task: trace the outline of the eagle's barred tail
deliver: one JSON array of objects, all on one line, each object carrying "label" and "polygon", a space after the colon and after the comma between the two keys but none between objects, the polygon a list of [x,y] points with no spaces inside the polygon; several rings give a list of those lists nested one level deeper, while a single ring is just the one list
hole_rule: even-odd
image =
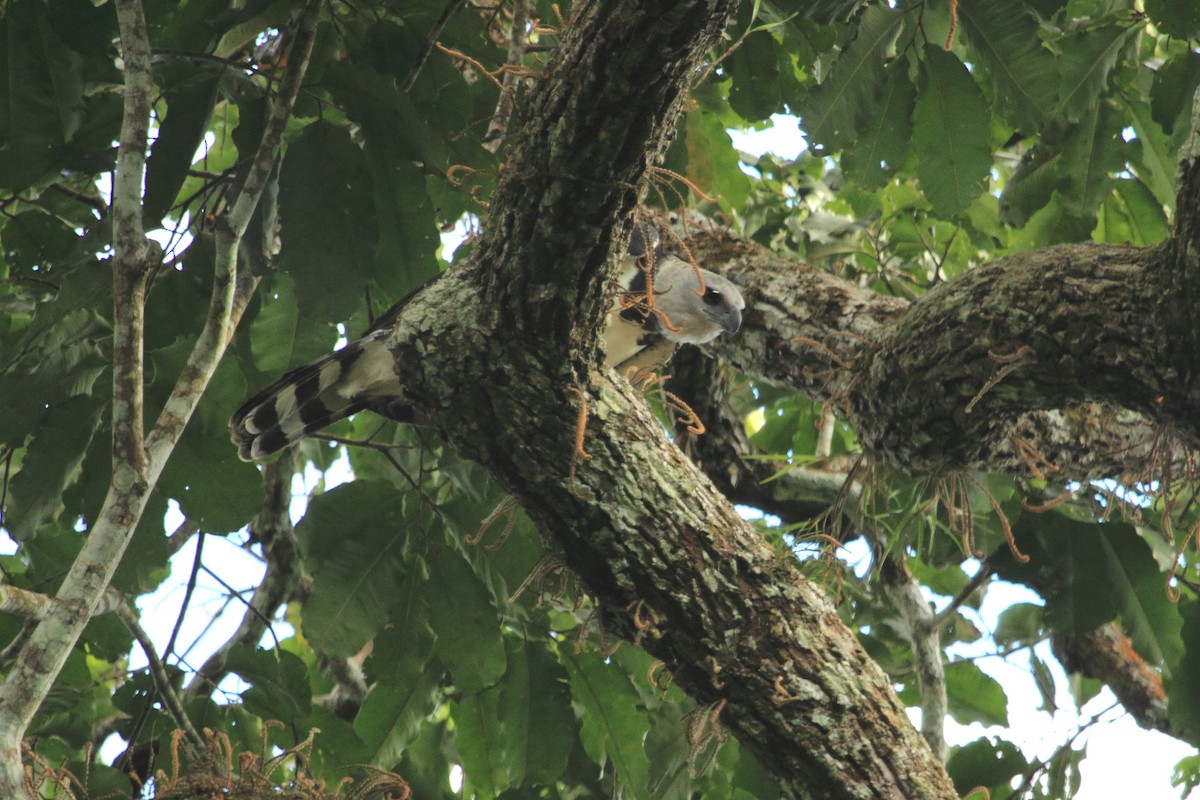
[{"label": "eagle's barred tail", "polygon": [[249,400],[233,414],[230,421],[231,439],[238,446],[240,458],[247,461],[259,460],[314,432],[355,413],[364,407],[358,396],[344,392],[345,379],[365,353],[364,343],[359,341],[288,373]]}]

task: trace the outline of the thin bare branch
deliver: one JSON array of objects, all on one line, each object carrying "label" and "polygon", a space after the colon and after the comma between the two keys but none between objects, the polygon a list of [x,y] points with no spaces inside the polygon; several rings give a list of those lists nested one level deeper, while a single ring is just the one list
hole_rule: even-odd
[{"label": "thin bare branch", "polygon": [[184,731],[187,744],[195,756],[203,752],[205,747],[205,742],[193,725],[167,672],[165,664],[160,659],[149,635],[140,624],[135,609],[126,601],[116,596],[115,592],[109,591],[105,596],[113,596],[115,609],[122,622],[138,642],[149,664],[149,670],[157,692],[176,726]]},{"label": "thin bare branch", "polygon": [[251,533],[262,543],[266,571],[258,587],[254,590],[238,628],[230,638],[200,666],[185,693],[185,699],[189,701],[212,690],[226,676],[225,660],[230,650],[243,645],[256,646],[269,627],[272,616],[278,607],[292,596],[299,578],[299,556],[289,514],[291,481],[294,470],[293,450],[287,450],[281,458],[265,466],[263,472],[265,495],[263,507],[250,526]]},{"label": "thin bare branch", "polygon": [[400,90],[405,93],[411,90],[443,30],[456,11],[464,5],[460,0],[449,0],[443,10],[426,36],[426,38],[409,74],[401,85]]}]

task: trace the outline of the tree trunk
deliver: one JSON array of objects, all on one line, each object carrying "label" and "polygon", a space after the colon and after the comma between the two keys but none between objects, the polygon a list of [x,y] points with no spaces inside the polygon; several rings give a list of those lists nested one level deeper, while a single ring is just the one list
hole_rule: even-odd
[{"label": "tree trunk", "polygon": [[409,402],[462,454],[480,462],[520,501],[559,557],[580,577],[601,611],[606,630],[640,642],[671,669],[676,682],[715,713],[780,778],[789,797],[955,798],[956,794],[941,766],[909,722],[882,671],[869,659],[818,589],[775,553],[667,438],[632,386],[594,368],[599,359],[596,333],[608,306],[609,261],[637,199],[634,188],[667,140],[697,65],[721,32],[734,4],[612,2],[590,4],[570,25],[545,82],[529,97],[503,180],[490,201],[489,224],[469,262],[447,274],[411,303],[397,325],[392,347]]}]

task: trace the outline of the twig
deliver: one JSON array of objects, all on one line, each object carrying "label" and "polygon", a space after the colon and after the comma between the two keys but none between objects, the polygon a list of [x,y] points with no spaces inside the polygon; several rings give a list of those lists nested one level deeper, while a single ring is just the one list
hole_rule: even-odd
[{"label": "twig", "polygon": [[456,12],[464,4],[459,0],[449,0],[427,35],[422,47],[415,60],[411,71],[400,87],[402,94],[410,91],[446,25]]},{"label": "twig", "polygon": [[280,459],[267,465],[263,472],[265,495],[262,509],[251,524],[250,530],[262,543],[266,569],[263,579],[255,589],[236,632],[200,666],[185,693],[185,699],[190,700],[216,687],[226,674],[225,660],[231,649],[243,645],[255,646],[269,628],[274,611],[292,596],[299,578],[299,556],[290,518],[290,488],[294,469],[293,450],[288,449]]},{"label": "twig", "polygon": [[131,606],[123,601],[116,601],[116,609],[118,616],[140,645],[148,661],[150,674],[158,694],[175,724],[184,733],[194,758],[204,751],[205,742],[191,722],[171,681],[164,664],[157,654],[151,639],[140,623]]},{"label": "twig", "polygon": [[983,564],[976,573],[969,580],[962,589],[943,610],[934,615],[932,623],[935,627],[940,628],[949,620],[957,609],[978,589],[990,578],[993,573],[992,567]]},{"label": "twig", "polygon": [[164,651],[164,656],[169,659],[174,650],[175,645],[197,584],[197,578],[202,561],[203,546],[205,538],[202,531],[197,543],[192,566],[178,616]]}]

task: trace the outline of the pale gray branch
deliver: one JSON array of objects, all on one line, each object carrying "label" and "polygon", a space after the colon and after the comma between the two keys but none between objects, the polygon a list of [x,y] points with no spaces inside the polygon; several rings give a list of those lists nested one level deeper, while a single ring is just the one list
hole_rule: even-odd
[{"label": "pale gray branch", "polygon": [[506,67],[503,75],[501,95],[494,114],[483,139],[484,148],[494,153],[501,145],[514,109],[516,94],[520,81],[522,63],[527,50],[528,38],[526,29],[529,17],[530,0],[513,0],[513,15]]},{"label": "pale gray branch", "polygon": [[143,305],[149,261],[158,254],[143,235],[140,200],[153,88],[145,17],[139,0],[118,0],[116,7],[126,80],[123,117],[113,189],[113,239],[114,333],[112,477],[103,507],[81,551],[64,580],[58,598],[26,640],[0,691],[0,796],[15,798],[26,796],[21,758],[22,740],[31,719],[43,701],[105,589],[146,505],[150,486],[143,444],[142,355]]}]

